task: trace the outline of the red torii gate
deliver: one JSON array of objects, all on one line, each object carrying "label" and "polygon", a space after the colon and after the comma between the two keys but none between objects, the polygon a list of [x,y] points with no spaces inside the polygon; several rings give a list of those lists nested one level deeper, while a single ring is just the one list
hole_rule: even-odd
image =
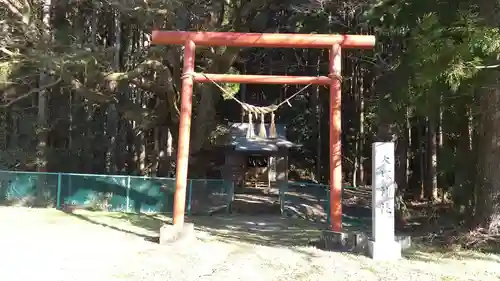
[{"label": "red torii gate", "polygon": [[[341,145],[341,48],[373,48],[375,44],[375,37],[370,35],[342,35],[308,34],[255,33],[209,32],[160,31],[152,31],[152,44],[174,45],[184,45],[184,57],[181,96],[181,105],[176,175],[176,187],[174,201],[173,224],[182,227],[184,221],[188,164],[191,123],[193,82],[245,83],[266,84],[305,84],[330,85],[330,111],[329,115],[330,125],[330,222],[331,230],[338,232],[342,231],[342,210],[341,206],[342,184]],[[212,46],[256,47],[281,48],[326,48],[330,49],[329,62],[329,75],[313,77],[303,76],[240,75],[218,74],[200,74],[194,72],[195,64],[195,45]]]}]

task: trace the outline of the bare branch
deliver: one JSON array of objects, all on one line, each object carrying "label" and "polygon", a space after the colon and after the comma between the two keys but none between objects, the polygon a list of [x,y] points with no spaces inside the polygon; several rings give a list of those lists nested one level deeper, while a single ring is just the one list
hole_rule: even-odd
[{"label": "bare branch", "polygon": [[2,1],[12,13],[21,19],[23,18],[23,14],[21,13],[20,8],[15,6],[13,2],[9,0],[4,0],[6,1]]},{"label": "bare branch", "polygon": [[157,60],[146,60],[137,66],[135,69],[128,72],[119,72],[109,73],[105,75],[104,79],[108,81],[117,81],[130,80],[136,78],[140,76],[150,69],[163,70],[166,68],[162,63]]},{"label": "bare branch", "polygon": [[22,10],[31,10],[31,9],[29,1],[22,1],[25,3],[19,3],[15,1],[9,0],[3,0],[1,3],[5,4],[11,13],[13,13],[18,19],[21,22],[25,25],[29,25],[29,12],[25,12]]},{"label": "bare branch", "polygon": [[492,65],[480,66],[476,66],[473,68],[478,69],[491,69],[500,68],[500,64],[495,64],[497,65]]},{"label": "bare branch", "polygon": [[5,54],[12,57],[16,56],[17,54],[11,51],[4,47],[0,47],[0,51]]},{"label": "bare branch", "polygon": [[103,103],[108,102],[112,100],[116,100],[113,96],[109,95],[106,95],[101,92],[88,89],[77,79],[72,77],[63,77],[66,82],[70,84],[75,92],[80,94],[90,100]]},{"label": "bare branch", "polygon": [[[169,105],[176,110],[177,114],[179,114],[179,110],[176,103],[177,92],[174,86],[174,81],[170,69],[157,60],[150,59],[143,62],[136,68],[128,72],[109,73],[105,75],[104,79],[109,82],[126,81],[126,80],[140,88],[157,93],[158,95],[163,96]],[[160,79],[159,83],[155,83],[139,79],[139,77],[149,70],[155,70],[159,73],[158,78]]]},{"label": "bare branch", "polygon": [[26,93],[11,100],[5,104],[1,105],[0,106],[2,108],[6,108],[11,106],[19,101],[29,97],[32,95],[40,92],[56,85],[62,81],[61,77],[60,79],[59,77],[57,80],[51,83],[45,85],[41,87],[33,89]]}]

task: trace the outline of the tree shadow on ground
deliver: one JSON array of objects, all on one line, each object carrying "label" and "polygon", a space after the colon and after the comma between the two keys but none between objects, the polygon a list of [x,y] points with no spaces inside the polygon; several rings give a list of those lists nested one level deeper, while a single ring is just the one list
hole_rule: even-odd
[{"label": "tree shadow on ground", "polygon": [[[308,245],[313,241],[319,238],[321,234],[321,230],[326,228],[323,224],[315,223],[299,219],[285,218],[278,216],[253,216],[232,214],[230,215],[198,216],[193,216],[186,218],[186,222],[193,223],[197,232],[203,237],[209,237],[220,241],[229,242],[243,242],[261,245],[292,246],[304,246]],[[162,225],[171,223],[170,217],[162,215],[96,212],[80,210],[72,212],[66,210],[65,213],[69,215],[89,223],[139,237],[152,242],[158,242],[159,230]]]},{"label": "tree shadow on ground", "polygon": [[[304,254],[313,257],[316,252],[303,247],[321,248],[318,242],[322,231],[328,227],[323,223],[313,222],[295,218],[286,218],[274,215],[266,215],[256,216],[241,214],[231,214],[229,215],[197,216],[186,217],[186,222],[193,223],[198,237],[201,241],[208,240],[214,240],[229,243],[245,243],[257,245],[279,247],[294,247],[294,250],[306,249]],[[69,211],[65,209],[65,213],[69,215],[89,223],[139,237],[149,242],[158,243],[159,230],[162,225],[171,223],[171,216],[158,214],[141,214],[98,212],[83,210]],[[424,262],[445,263],[450,260],[480,260],[489,262],[500,263],[500,255],[476,251],[468,251],[454,247],[431,246],[414,237],[413,247],[409,250],[404,251],[403,255],[405,259]],[[344,229],[356,230],[356,226],[345,224]]]},{"label": "tree shadow on ground", "polygon": [[[263,245],[313,245],[315,241],[320,239],[322,230],[327,229],[327,222],[325,194],[325,188],[311,188],[299,187],[290,189],[285,195],[285,215],[290,217],[282,217],[278,193],[263,194],[261,190],[245,190],[244,194],[235,194],[236,201],[232,202],[230,208],[226,208],[227,204],[213,212],[202,212],[200,216],[193,215],[188,217],[186,221],[193,222],[198,231],[220,240],[245,242]],[[82,212],[65,208],[63,211],[72,216],[91,223],[130,234],[134,234],[150,241],[157,241],[159,230],[162,224],[169,223],[169,216],[122,213],[108,213],[101,215],[97,212]],[[345,228],[370,228],[367,222],[371,216],[370,208],[348,205],[344,205]],[[158,201],[148,202],[155,198],[150,198],[145,194],[130,193],[135,203],[139,202],[148,205],[157,205]],[[98,183],[109,185],[113,194],[121,194],[121,186],[109,181],[102,183],[89,182],[92,187],[98,187]],[[141,213],[141,206],[132,209],[137,213]],[[92,177],[86,181],[93,181]],[[99,187],[100,191],[104,187]],[[345,196],[349,198],[353,196]]]},{"label": "tree shadow on ground", "polygon": [[189,219],[194,223],[197,230],[204,232],[220,240],[226,241],[243,242],[261,245],[286,246],[306,246],[319,238],[321,234],[321,230],[326,229],[326,225],[322,223],[314,222],[293,218],[284,218],[280,216],[266,215],[259,216],[243,215],[231,215],[227,216],[195,217]]},{"label": "tree shadow on ground", "polygon": [[[325,222],[308,220],[301,218],[287,218],[280,216],[279,204],[276,206],[276,200],[240,200],[234,213],[226,214],[224,209],[220,214],[193,216],[186,217],[186,221],[194,224],[199,237],[208,238],[230,243],[235,242],[242,242],[261,245],[290,247],[291,246],[312,246],[320,248],[319,240],[322,231],[328,228]],[[81,210],[64,210],[67,214],[90,223],[139,237],[152,242],[158,242],[159,230],[162,225],[171,223],[170,215],[154,214],[139,214],[85,211]],[[440,228],[432,229],[420,223],[406,228],[404,233],[412,236],[414,248],[404,253],[404,257],[408,259],[427,262],[437,262],[449,259],[481,259],[487,261],[500,262],[500,257],[488,253],[499,254],[495,249],[490,249],[486,252],[466,251],[436,243],[428,243],[429,237],[441,231],[440,236],[447,236],[446,232],[442,232],[444,226],[442,222],[436,222]],[[369,234],[371,211],[361,206],[343,205],[345,215],[344,226],[344,231],[361,231]],[[369,220],[359,220],[358,215],[366,216]],[[249,194],[247,199],[252,199]]]},{"label": "tree shadow on ground", "polygon": [[[186,222],[193,223],[199,237],[218,240],[224,242],[241,242],[259,245],[288,247],[295,246],[315,246],[321,235],[321,231],[327,229],[326,223],[309,221],[297,218],[287,218],[276,215],[264,215],[226,214],[224,215],[200,216],[191,216],[186,218]],[[142,214],[99,212],[84,210],[63,210],[66,214],[92,224],[139,237],[151,242],[158,242],[159,230],[162,225],[171,223],[170,217],[166,215],[154,214]],[[344,228],[350,228],[355,227],[345,223]]]},{"label": "tree shadow on ground", "polygon": [[497,251],[496,253],[492,252],[488,252],[483,250],[466,250],[456,246],[454,247],[443,247],[431,246],[423,244],[419,244],[418,242],[413,245],[411,249],[404,251],[403,257],[410,260],[438,263],[442,262],[443,263],[449,260],[476,260],[487,261],[496,263],[500,263],[500,256]]},{"label": "tree shadow on ground", "polygon": [[[216,213],[188,216],[185,221],[194,223],[195,227],[199,234],[223,241],[243,242],[261,245],[296,246],[312,246],[321,238],[321,232],[327,228],[326,215],[323,204],[324,198],[314,193],[315,189],[301,188],[286,196],[287,215],[292,215],[293,217],[282,217],[278,194],[261,194],[263,191],[246,192],[242,194],[236,194],[236,200],[232,202],[229,214],[227,208],[219,208]],[[64,207],[64,212],[74,217],[93,224],[140,237],[153,242],[158,241],[159,230],[162,224],[171,223],[168,215],[161,215],[102,212],[89,210],[78,210]],[[365,223],[356,217],[360,216],[371,217],[371,209],[357,208],[345,205],[344,210],[346,221],[345,228],[353,228],[352,221],[356,221],[357,225]],[[307,194],[306,190],[313,194]],[[139,208],[136,212],[141,212]]]},{"label": "tree shadow on ground", "polygon": [[[122,213],[105,212],[86,210],[76,210],[68,208],[61,209],[61,211],[70,216],[79,219],[88,223],[135,236],[149,240],[153,239],[158,235],[150,234],[146,234],[149,232],[157,231],[159,225],[163,225],[161,219],[151,215],[142,214]],[[134,226],[132,227],[127,227],[127,225]],[[119,221],[123,219],[123,223]]]}]

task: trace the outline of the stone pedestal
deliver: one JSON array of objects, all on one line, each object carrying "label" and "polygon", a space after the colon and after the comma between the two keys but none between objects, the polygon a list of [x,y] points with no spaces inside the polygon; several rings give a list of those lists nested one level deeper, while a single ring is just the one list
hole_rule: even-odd
[{"label": "stone pedestal", "polygon": [[381,242],[373,241],[368,241],[368,254],[372,259],[381,261],[385,261],[396,260],[401,258],[401,242],[395,241],[379,241]]},{"label": "stone pedestal", "polygon": [[319,247],[326,250],[335,251],[343,251],[366,255],[375,258],[373,259],[383,260],[398,259],[401,255],[401,251],[411,247],[411,239],[407,236],[396,236],[394,241],[376,243],[371,239],[370,235],[362,232],[345,232],[341,233],[328,230],[324,230],[321,237]]},{"label": "stone pedestal", "polygon": [[401,257],[401,245],[395,238],[395,210],[394,206],[395,188],[395,169],[394,154],[395,152],[394,143],[390,142],[375,142],[372,147],[372,240],[368,244],[368,250],[369,254],[373,259],[382,260],[393,260]]},{"label": "stone pedestal", "polygon": [[190,223],[184,223],[183,226],[172,225],[168,224],[164,224],[160,229],[159,244],[164,245],[171,245],[183,242],[191,242],[196,240],[194,229],[194,224]]},{"label": "stone pedestal", "polygon": [[322,234],[322,247],[327,250],[340,251],[344,251],[356,253],[366,253],[366,245],[367,237],[364,233],[348,232],[336,232],[328,230],[324,230]]}]

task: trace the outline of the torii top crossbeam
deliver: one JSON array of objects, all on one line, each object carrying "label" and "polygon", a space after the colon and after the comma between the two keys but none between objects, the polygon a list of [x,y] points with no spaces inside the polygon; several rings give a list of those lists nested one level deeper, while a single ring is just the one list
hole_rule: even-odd
[{"label": "torii top crossbeam", "polygon": [[174,31],[152,31],[152,43],[164,45],[175,44],[184,44],[188,41],[193,41],[195,45],[210,46],[227,46],[250,47],[287,48],[330,48],[335,45],[339,45],[343,48],[374,48],[376,40],[375,36],[367,35],[304,34],[263,33],[247,33],[225,32],[196,32]]},{"label": "torii top crossbeam", "polygon": [[[174,202],[173,224],[179,226],[183,226],[185,209],[187,177],[192,109],[192,91],[194,82],[209,82],[275,84],[303,84],[330,85],[330,110],[329,114],[330,132],[329,144],[330,176],[330,224],[332,231],[342,231],[342,219],[341,196],[342,192],[341,141],[341,48],[373,48],[375,44],[375,37],[370,35],[287,34],[271,33],[202,32],[168,31],[152,31],[152,43],[163,45],[184,45],[184,58],[181,97],[181,109],[179,127],[179,136],[177,152],[176,186]],[[326,48],[330,50],[328,76],[288,76],[240,75],[199,73],[195,73],[195,49],[197,45],[208,46],[253,47],[284,48]]]}]

